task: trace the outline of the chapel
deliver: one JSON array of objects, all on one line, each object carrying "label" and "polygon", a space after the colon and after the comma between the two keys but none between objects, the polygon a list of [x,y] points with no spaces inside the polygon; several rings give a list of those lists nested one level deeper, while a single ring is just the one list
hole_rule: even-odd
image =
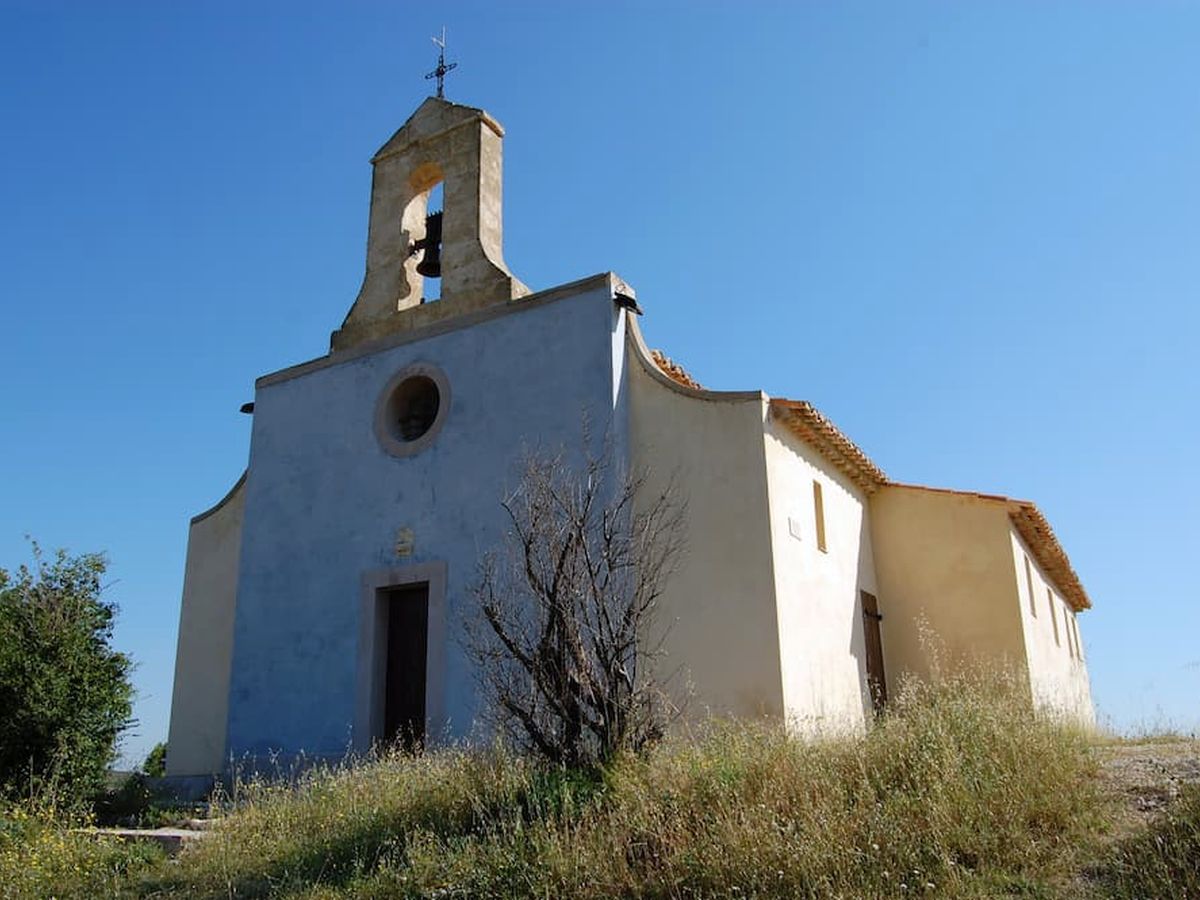
[{"label": "chapel", "polygon": [[[478,683],[461,639],[480,554],[504,535],[503,490],[527,446],[578,443],[584,415],[625,467],[674,483],[686,498],[688,551],[669,580],[660,608],[672,623],[664,650],[691,690],[689,709],[720,716],[773,717],[800,731],[863,729],[903,675],[930,675],[930,634],[945,665],[990,661],[1019,669],[1033,705],[1087,726],[1095,720],[1078,615],[1092,605],[1062,546],[1039,508],[1029,500],[896,482],[812,404],[762,392],[707,390],[643,339],[635,289],[610,271],[534,292],[511,272],[502,256],[502,126],[487,112],[436,97],[426,100],[374,156],[364,281],[326,354],[256,380],[248,466],[225,497],[190,523],[170,721],[168,775],[181,781],[211,779],[241,760],[341,758],[406,730],[432,743],[471,736],[481,715]],[[439,188],[443,209],[429,208]]]}]

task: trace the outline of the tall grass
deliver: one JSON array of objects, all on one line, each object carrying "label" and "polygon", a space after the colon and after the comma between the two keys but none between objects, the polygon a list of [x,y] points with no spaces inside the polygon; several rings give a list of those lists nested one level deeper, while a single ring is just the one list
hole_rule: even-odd
[{"label": "tall grass", "polygon": [[1144,832],[1125,839],[1114,849],[1100,873],[1109,895],[1115,898],[1200,898],[1200,785],[1193,784],[1184,788],[1178,801],[1169,808]]},{"label": "tall grass", "polygon": [[1101,821],[1103,809],[1085,736],[1035,716],[1019,688],[1005,679],[960,676],[933,686],[909,683],[880,722],[862,737],[808,742],[790,738],[775,726],[717,724],[702,738],[667,745],[644,757],[621,759],[604,772],[576,773],[541,768],[502,752],[439,751],[417,759],[396,754],[366,766],[310,773],[297,788],[250,784],[222,827],[177,862],[136,886],[141,893],[221,897],[831,897],[992,896],[1069,877]]},{"label": "tall grass", "polygon": [[24,804],[0,803],[0,898],[43,898],[62,897],[98,898],[123,895],[134,875],[156,870],[163,860],[162,850],[150,845],[121,845],[97,840],[76,829],[89,821],[84,817],[66,814],[46,802],[32,801]]}]

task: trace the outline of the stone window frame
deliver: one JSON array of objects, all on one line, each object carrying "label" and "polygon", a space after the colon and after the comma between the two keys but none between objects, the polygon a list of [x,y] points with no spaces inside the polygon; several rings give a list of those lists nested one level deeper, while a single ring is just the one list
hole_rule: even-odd
[{"label": "stone window frame", "polygon": [[[449,412],[451,401],[450,382],[442,369],[432,363],[423,361],[409,364],[398,371],[389,379],[380,393],[376,403],[374,418],[374,430],[381,447],[390,455],[401,458],[411,457],[424,451],[436,438],[444,424]],[[405,441],[395,434],[388,412],[392,397],[403,382],[414,377],[424,377],[433,382],[438,391],[438,411],[433,421],[424,434],[412,441]]]}]

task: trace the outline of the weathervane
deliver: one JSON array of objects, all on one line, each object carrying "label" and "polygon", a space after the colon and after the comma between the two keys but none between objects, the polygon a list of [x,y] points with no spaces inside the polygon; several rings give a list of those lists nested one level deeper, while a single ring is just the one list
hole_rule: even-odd
[{"label": "weathervane", "polygon": [[437,90],[436,97],[444,99],[444,81],[445,75],[457,67],[457,63],[445,64],[446,29],[443,25],[440,39],[436,37],[430,38],[439,49],[439,55],[438,64],[435,70],[425,75],[426,80],[437,78]]}]

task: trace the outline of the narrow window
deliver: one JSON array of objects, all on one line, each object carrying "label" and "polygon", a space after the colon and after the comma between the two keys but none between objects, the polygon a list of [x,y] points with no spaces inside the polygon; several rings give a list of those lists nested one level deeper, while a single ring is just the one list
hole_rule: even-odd
[{"label": "narrow window", "polygon": [[818,549],[823,552],[827,552],[825,523],[822,488],[819,482],[813,480],[813,490],[816,536]]},{"label": "narrow window", "polygon": [[1047,586],[1047,597],[1049,610],[1052,623],[1055,641],[1057,646],[1061,646],[1061,643],[1057,617],[1055,613],[1053,591]]},{"label": "narrow window", "polygon": [[1077,640],[1077,636],[1074,629],[1074,620],[1073,611],[1064,605],[1064,620],[1067,630],[1071,655],[1073,659],[1079,659],[1079,654]]},{"label": "narrow window", "polygon": [[1030,560],[1026,554],[1024,559],[1025,563],[1025,570],[1027,581],[1027,591],[1030,610],[1031,615],[1035,618],[1037,617],[1036,606]]},{"label": "narrow window", "polygon": [[1084,658],[1084,653],[1081,638],[1078,631],[1077,618],[1078,617],[1073,614],[1071,618],[1072,625],[1075,638],[1077,659],[1082,662]]}]

